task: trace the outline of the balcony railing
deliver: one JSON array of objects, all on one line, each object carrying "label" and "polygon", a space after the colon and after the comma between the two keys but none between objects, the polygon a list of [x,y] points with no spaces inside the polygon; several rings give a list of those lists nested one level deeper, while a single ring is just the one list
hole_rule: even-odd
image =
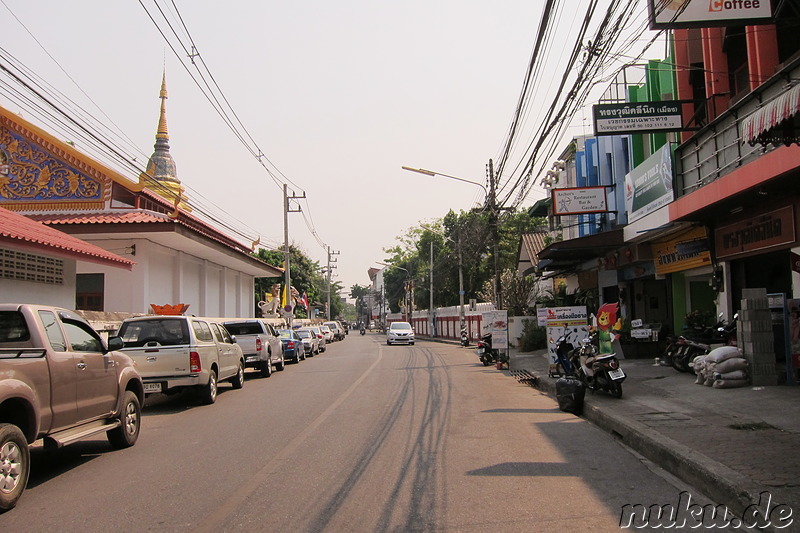
[{"label": "balcony railing", "polygon": [[743,140],[742,131],[743,120],[792,88],[792,80],[800,79],[800,58],[792,62],[756,89],[747,95],[677,148],[675,153],[676,161],[676,197],[680,197],[708,184],[721,177],[775,149],[774,145],[752,145]]}]

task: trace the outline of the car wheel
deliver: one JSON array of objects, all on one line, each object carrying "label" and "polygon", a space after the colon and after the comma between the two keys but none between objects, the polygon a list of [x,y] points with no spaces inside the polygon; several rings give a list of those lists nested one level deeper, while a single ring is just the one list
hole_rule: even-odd
[{"label": "car wheel", "polygon": [[209,374],[209,379],[207,384],[198,386],[202,402],[208,405],[215,403],[217,395],[217,376],[216,371],[212,369]]},{"label": "car wheel", "polygon": [[134,392],[128,390],[124,393],[123,406],[120,418],[120,426],[107,432],[107,437],[112,447],[118,449],[126,448],[134,445],[138,438],[140,430],[141,414],[141,405],[138,398]]},{"label": "car wheel", "polygon": [[230,381],[234,389],[242,389],[244,384],[244,363],[240,361],[238,370],[236,375]]},{"label": "car wheel", "polygon": [[25,489],[28,480],[30,469],[30,455],[28,443],[22,431],[16,426],[12,424],[0,424],[0,509],[8,510],[14,507]]},{"label": "car wheel", "polygon": [[260,377],[265,378],[270,377],[272,373],[271,355],[268,355],[267,360],[261,363],[260,372]]},{"label": "car wheel", "polygon": [[282,354],[280,360],[276,365],[276,370],[279,371],[283,371],[285,367],[285,360]]},{"label": "car wheel", "polygon": [[391,345],[391,343],[388,339],[387,341],[387,345]]},{"label": "car wheel", "polygon": [[412,341],[408,344],[413,345],[416,343],[413,341]]}]

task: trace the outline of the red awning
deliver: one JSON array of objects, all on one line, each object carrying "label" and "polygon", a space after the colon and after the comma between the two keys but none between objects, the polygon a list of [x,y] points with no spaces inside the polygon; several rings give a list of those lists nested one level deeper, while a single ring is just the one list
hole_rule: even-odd
[{"label": "red awning", "polygon": [[773,128],[785,120],[799,113],[800,111],[800,84],[798,84],[763,106],[742,120],[741,125],[742,141],[752,143],[757,142],[758,137],[765,132]]}]

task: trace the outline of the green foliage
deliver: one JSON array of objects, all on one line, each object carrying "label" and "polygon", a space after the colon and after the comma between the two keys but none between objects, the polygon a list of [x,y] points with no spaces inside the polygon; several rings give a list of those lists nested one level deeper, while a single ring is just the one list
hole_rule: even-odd
[{"label": "green foliage", "polygon": [[[481,208],[457,213],[451,210],[442,218],[409,229],[406,234],[398,238],[399,244],[384,250],[389,256],[384,261],[394,266],[384,271],[386,299],[392,312],[398,312],[410,281],[413,285],[414,304],[417,309],[429,307],[431,270],[433,271],[434,289],[433,301],[436,307],[459,305],[459,264],[463,273],[464,300],[492,301],[481,297],[481,291],[494,277],[493,239],[490,214]],[[504,212],[498,222],[498,260],[500,271],[516,270],[520,235],[542,227],[544,219],[529,216],[527,210]],[[431,247],[433,251],[433,261],[431,261]]]},{"label": "green foliage", "polygon": [[547,348],[547,339],[546,328],[537,325],[537,320],[527,320],[523,326],[523,333],[519,341],[519,346],[521,351],[526,352]]},{"label": "green foliage", "polygon": [[[291,284],[301,294],[306,293],[312,308],[320,309],[320,314],[324,315],[328,297],[327,292],[327,278],[321,274],[319,263],[310,259],[305,253],[294,245],[289,245]],[[272,278],[255,278],[255,299],[256,303],[264,299],[265,294],[269,293],[273,284],[279,284],[283,287],[284,277],[274,277]],[[261,260],[279,268],[284,268],[284,252],[276,250],[259,249],[254,255]],[[340,282],[331,282],[331,317],[339,317],[344,312],[344,304],[338,295],[342,288]],[[306,318],[306,312],[300,308],[295,310],[295,316],[299,318]],[[260,310],[256,307],[254,316],[259,316]]]}]

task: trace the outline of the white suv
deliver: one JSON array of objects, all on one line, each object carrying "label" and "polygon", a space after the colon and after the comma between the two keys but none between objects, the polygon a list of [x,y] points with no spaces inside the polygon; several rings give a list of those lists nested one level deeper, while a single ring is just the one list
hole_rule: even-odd
[{"label": "white suv", "polygon": [[406,343],[410,345],[415,345],[415,335],[410,323],[406,322],[392,322],[387,330],[387,345],[390,345],[394,343]]}]

